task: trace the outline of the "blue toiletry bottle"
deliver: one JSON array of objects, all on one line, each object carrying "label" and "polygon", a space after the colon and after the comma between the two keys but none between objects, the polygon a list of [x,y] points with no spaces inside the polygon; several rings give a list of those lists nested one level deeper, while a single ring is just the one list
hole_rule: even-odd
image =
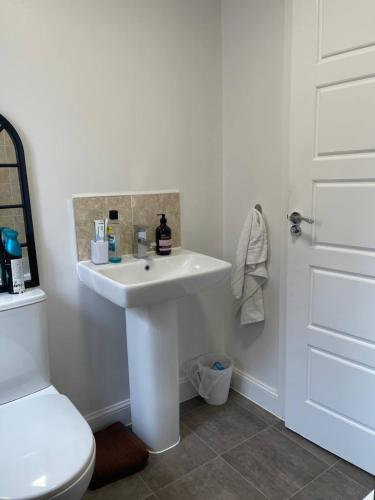
[{"label": "blue toiletry bottle", "polygon": [[118,210],[109,210],[109,217],[107,229],[107,233],[109,253],[109,262],[114,263],[121,263],[122,259],[120,251],[120,236],[118,216]]},{"label": "blue toiletry bottle", "polygon": [[6,280],[7,280],[8,292],[12,294],[19,294],[25,292],[25,284],[22,257],[22,249],[18,239],[18,232],[8,228],[2,229],[2,243],[4,248]]}]

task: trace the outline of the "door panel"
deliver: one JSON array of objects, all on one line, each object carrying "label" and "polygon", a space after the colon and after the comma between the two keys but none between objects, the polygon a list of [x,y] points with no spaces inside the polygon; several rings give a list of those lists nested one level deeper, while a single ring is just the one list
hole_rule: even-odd
[{"label": "door panel", "polygon": [[371,0],[324,0],[321,5],[320,13],[321,17],[321,50],[322,58],[345,53],[351,51],[371,46],[375,44],[375,35],[374,31],[375,21],[375,3]]},{"label": "door panel", "polygon": [[317,92],[317,139],[316,154],[319,156],[337,154],[363,153],[375,150],[374,124],[373,119],[375,112],[375,78],[362,78],[360,79],[319,88]]},{"label": "door panel", "polygon": [[375,2],[364,0],[293,0],[293,22],[290,162],[290,211],[296,210],[315,219],[314,226],[302,225],[303,234],[298,238],[290,237],[288,244],[287,347],[286,372],[286,426],[341,457],[374,474],[375,470],[375,305],[375,32]]},{"label": "door panel", "polygon": [[[313,215],[315,219],[315,225],[313,229],[314,244],[325,244],[360,248],[370,250],[375,250],[375,219],[369,215],[375,213],[375,182],[367,181],[363,182],[343,181],[339,182],[314,182],[313,186],[314,192],[314,206]],[[362,224],[365,219],[366,225]]]},{"label": "door panel", "polygon": [[[308,397],[307,402],[311,402],[318,406],[328,409],[333,413],[346,419],[352,423],[358,424],[369,429],[375,429],[375,412],[368,411],[368,393],[366,388],[370,384],[375,384],[375,369],[354,361],[323,350],[310,347],[309,352],[308,391]],[[344,378],[347,382],[344,387],[341,382]]]},{"label": "door panel", "polygon": [[[370,341],[375,343],[375,330],[373,326],[375,323],[375,279],[371,277],[367,277],[340,272],[336,272],[320,269],[313,269],[311,279],[312,283],[311,292],[312,299],[311,310],[311,323],[314,325],[332,329]],[[366,317],[366,321],[362,320]]]}]

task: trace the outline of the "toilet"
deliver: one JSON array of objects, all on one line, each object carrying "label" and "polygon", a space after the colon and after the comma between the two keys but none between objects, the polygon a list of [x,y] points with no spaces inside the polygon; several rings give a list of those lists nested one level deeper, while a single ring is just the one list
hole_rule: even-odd
[{"label": "toilet", "polygon": [[46,294],[39,288],[33,288],[20,295],[0,294],[0,499],[14,500],[29,499],[44,499],[77,500],[83,497],[91,478],[95,462],[95,441],[89,425],[68,398],[57,391],[50,383],[47,334],[46,305]]}]

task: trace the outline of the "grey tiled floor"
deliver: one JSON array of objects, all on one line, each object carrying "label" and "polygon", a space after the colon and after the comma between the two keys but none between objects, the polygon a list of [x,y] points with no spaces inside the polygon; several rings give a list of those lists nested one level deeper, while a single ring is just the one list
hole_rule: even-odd
[{"label": "grey tiled floor", "polygon": [[162,455],[150,455],[149,464],[142,472],[85,495],[84,500],[243,500],[287,500],[362,500],[374,486],[373,477],[324,450],[284,427],[280,420],[232,390],[227,404],[221,407],[208,406],[198,397],[181,405],[181,444]]}]

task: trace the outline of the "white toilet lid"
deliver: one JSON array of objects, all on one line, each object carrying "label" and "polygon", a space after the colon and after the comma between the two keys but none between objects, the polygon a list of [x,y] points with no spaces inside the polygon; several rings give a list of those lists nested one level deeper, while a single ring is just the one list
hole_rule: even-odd
[{"label": "white toilet lid", "polygon": [[78,477],[89,464],[94,452],[94,440],[90,427],[68,398],[60,394],[52,394],[20,399],[0,406],[0,498],[15,499],[25,499],[40,498],[58,491],[66,487]]}]

